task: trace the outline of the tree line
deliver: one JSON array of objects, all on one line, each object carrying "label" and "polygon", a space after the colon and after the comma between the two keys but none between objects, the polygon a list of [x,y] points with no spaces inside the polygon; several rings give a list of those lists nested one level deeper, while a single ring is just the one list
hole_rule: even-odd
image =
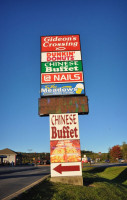
[{"label": "tree line", "polygon": [[125,160],[126,162],[127,160],[127,146],[126,142],[122,142],[124,143],[121,145],[116,145],[110,148],[109,149],[108,153],[104,153],[98,152],[100,153],[95,153],[91,151],[81,151],[82,158],[85,154],[87,156],[85,157],[91,158],[93,160],[99,159],[97,160],[102,161],[106,161],[106,160],[111,162],[115,162],[120,160],[121,159]]},{"label": "tree line", "polygon": [[116,145],[109,149],[109,159],[113,162],[118,161],[116,160],[122,159],[126,161],[127,161],[127,146],[126,142],[122,142],[124,143],[120,146],[121,145]]},{"label": "tree line", "polygon": [[38,164],[36,163],[41,164],[45,164],[43,163],[50,160],[50,153],[35,153],[37,152],[33,153],[30,153],[20,152],[20,158],[17,163],[18,164],[22,164],[20,163],[25,164],[33,164],[31,163]]},{"label": "tree line", "polygon": [[[127,161],[127,145],[124,141],[122,145],[116,145],[110,148],[109,149],[108,153],[104,153],[98,152],[100,153],[95,153],[91,151],[89,151],[81,150],[81,157],[84,157],[84,155],[92,160],[96,160],[103,161],[101,162],[108,160],[106,161],[115,162],[119,160],[119,159],[123,159],[123,160]],[[34,163],[35,164],[44,164],[44,161],[50,161],[50,153],[24,153],[20,152],[20,154],[21,158],[17,164],[26,164],[30,163],[30,164]]]}]

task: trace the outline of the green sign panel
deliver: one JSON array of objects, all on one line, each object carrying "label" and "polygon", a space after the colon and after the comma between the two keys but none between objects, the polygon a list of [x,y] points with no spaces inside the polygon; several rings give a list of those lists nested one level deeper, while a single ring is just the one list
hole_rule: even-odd
[{"label": "green sign panel", "polygon": [[41,73],[48,73],[52,72],[50,73],[61,72],[73,72],[82,71],[82,62],[81,60],[77,61],[73,60],[75,61],[68,61],[52,62],[42,62],[41,65]]}]

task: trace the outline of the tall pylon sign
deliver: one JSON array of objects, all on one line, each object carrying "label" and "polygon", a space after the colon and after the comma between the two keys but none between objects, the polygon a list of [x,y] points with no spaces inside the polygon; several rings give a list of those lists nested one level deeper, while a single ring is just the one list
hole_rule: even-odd
[{"label": "tall pylon sign", "polygon": [[67,183],[72,182],[70,183],[82,185],[82,172],[81,157],[80,142],[79,129],[78,114],[88,114],[88,99],[85,93],[85,89],[83,69],[81,53],[80,37],[77,33],[77,35],[45,36],[41,36],[41,56],[40,93],[38,112],[40,116],[50,116],[50,150],[51,172],[51,177],[52,181],[57,181],[61,182],[61,180]]}]

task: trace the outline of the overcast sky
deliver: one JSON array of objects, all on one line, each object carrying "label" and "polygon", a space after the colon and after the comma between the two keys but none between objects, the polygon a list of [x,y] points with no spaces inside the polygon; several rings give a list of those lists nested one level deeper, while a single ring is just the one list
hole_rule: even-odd
[{"label": "overcast sky", "polygon": [[0,78],[0,149],[9,148],[15,151],[19,151],[26,152],[30,151],[37,152],[50,152],[49,121],[49,117],[38,117],[38,102],[40,86],[40,36],[49,35],[80,34],[82,55],[85,84],[85,90],[89,100],[89,114],[85,115],[79,116],[80,141],[82,150],[90,150],[96,152],[108,152],[108,148],[118,144],[121,145],[124,140],[127,144],[127,0],[64,0],[65,1],[56,0],[52,1],[36,0],[0,0]]}]

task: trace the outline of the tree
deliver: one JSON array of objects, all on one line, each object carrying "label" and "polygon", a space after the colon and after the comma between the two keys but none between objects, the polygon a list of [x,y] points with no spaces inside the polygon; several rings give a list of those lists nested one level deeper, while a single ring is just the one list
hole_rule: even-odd
[{"label": "tree", "polygon": [[119,145],[116,145],[111,148],[109,154],[110,152],[110,156],[111,160],[113,160],[114,161],[119,159],[122,158],[122,151]]},{"label": "tree", "polygon": [[127,160],[127,145],[124,141],[122,147],[123,156],[123,159]]}]

